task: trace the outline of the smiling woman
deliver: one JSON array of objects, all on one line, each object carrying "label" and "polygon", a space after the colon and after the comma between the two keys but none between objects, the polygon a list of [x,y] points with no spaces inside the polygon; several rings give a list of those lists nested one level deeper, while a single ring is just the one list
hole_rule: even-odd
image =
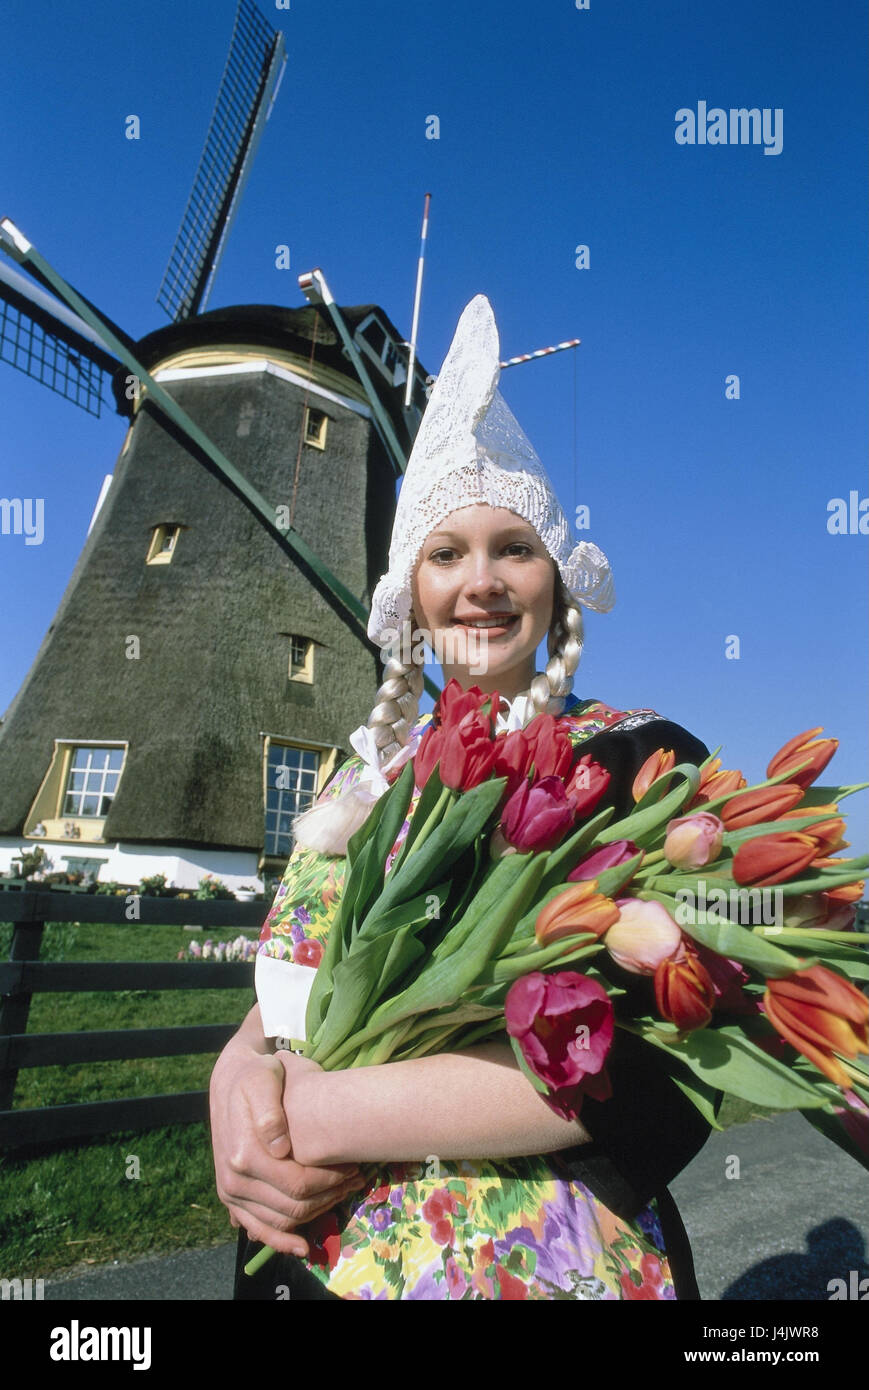
[{"label": "smiling woman", "polygon": [[442,661],[445,679],[460,678],[460,668],[469,669],[471,653],[482,668],[477,684],[488,693],[496,690],[510,700],[529,687],[533,678],[536,651],[551,624],[557,568],[535,530],[506,509],[477,504],[455,512],[425,541],[412,584],[414,625],[432,633],[435,651],[444,631],[451,630],[465,640],[457,643],[454,659]]},{"label": "smiling woman", "polygon": [[[296,847],[262,934],[257,961],[258,1003],[222,1054],[212,1075],[212,1126],[218,1193],[241,1228],[235,1298],[273,1300],[281,1286],[295,1299],[614,1299],[698,1297],[687,1240],[666,1186],[704,1143],[710,1127],[665,1073],[623,1033],[610,1052],[611,1099],[584,1098],[580,1120],[554,1113],[526,1079],[504,1037],[449,1052],[330,1071],[289,1050],[287,1039],[305,1039],[307,1003],[346,881],[348,838],[362,825],[400,767],[413,757],[417,785],[385,867],[388,877],[427,785],[427,761],[420,741],[431,716],[418,717],[421,667],[392,650],[368,725],[349,736],[356,753],[338,772],[313,808],[295,822]],[[376,641],[415,635],[455,645],[443,667],[448,686],[432,717],[441,722],[473,686],[491,694],[496,732],[520,729],[546,715],[569,758],[582,742],[608,778],[606,801],[624,815],[639,768],[660,743],[697,762],[708,754],[701,742],[649,710],[620,711],[570,693],[583,642],[582,606],[604,611],[613,603],[607,557],[584,541],[575,546],[544,469],[497,390],[499,346],[491,305],[478,295],[465,310],[417,436],[398,500],[388,567],[374,593],[368,634]],[[243,1271],[266,1243],[279,1253],[248,1274]],[[535,652],[545,637],[550,651],[545,671],[534,674]],[[471,642],[482,646],[480,675],[471,676]]]}]

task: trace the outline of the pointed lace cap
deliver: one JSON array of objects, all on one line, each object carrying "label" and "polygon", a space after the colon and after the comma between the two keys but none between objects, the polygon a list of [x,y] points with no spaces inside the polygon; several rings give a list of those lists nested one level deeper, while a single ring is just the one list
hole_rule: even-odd
[{"label": "pointed lace cap", "polygon": [[501,348],[493,311],[487,296],[479,294],[465,307],[418,430],[399,493],[391,539],[388,571],[379,581],[373,595],[367,635],[378,644],[388,640],[387,631],[399,629],[411,612],[411,578],[425,538],[451,513],[467,506],[482,504],[509,509],[532,525],[560,570],[561,577],[574,600],[595,611],[606,612],[614,602],[611,570],[605,554],[590,542],[573,543],[569,525],[541,461],[498,390]]}]

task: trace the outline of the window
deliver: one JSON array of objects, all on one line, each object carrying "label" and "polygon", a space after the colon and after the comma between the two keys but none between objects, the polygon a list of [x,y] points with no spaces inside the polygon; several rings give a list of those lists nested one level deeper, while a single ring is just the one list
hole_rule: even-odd
[{"label": "window", "polygon": [[178,525],[168,524],[162,524],[154,528],[151,541],[145,562],[151,564],[170,563],[182,528]]},{"label": "window", "polygon": [[316,797],[321,754],[317,751],[271,742],[269,746],[267,774],[264,854],[288,858],[292,850],[292,824],[295,818],[313,804]]},{"label": "window", "polygon": [[321,449],[325,449],[328,418],[324,412],[306,406],[305,417],[305,443]]},{"label": "window", "polygon": [[123,749],[78,746],[73,750],[61,813],[61,817],[107,817],[115,793],[123,761]]},{"label": "window", "polygon": [[289,674],[289,679],[313,684],[313,663],[314,641],[303,636],[290,635]]}]

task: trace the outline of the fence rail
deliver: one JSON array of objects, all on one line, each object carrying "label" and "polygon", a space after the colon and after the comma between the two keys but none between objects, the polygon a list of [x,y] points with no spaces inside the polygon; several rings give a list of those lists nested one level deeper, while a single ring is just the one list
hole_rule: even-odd
[{"label": "fence rail", "polygon": [[132,923],[127,915],[127,897],[17,888],[0,892],[0,921],[14,924],[8,962],[0,963],[0,1149],[204,1120],[208,1114],[208,1092],[200,1091],[18,1110],[12,1109],[19,1070],[33,1067],[217,1052],[237,1028],[238,1022],[173,1027],[36,1034],[26,1033],[31,1001],[36,993],[93,991],[238,988],[253,984],[253,962],[134,962],[58,963],[39,960],[45,922],[147,926],[174,925],[223,930],[259,929],[269,909],[267,903],[138,896],[139,914]]}]

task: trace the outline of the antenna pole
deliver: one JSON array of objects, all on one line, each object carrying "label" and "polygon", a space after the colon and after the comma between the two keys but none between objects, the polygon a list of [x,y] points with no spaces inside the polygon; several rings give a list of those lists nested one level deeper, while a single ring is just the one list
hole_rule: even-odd
[{"label": "antenna pole", "polygon": [[425,196],[415,292],[406,388],[404,405],[405,409],[409,408],[411,401],[414,368],[416,355],[417,336],[423,272],[428,226],[428,222],[431,194],[426,192]]}]

